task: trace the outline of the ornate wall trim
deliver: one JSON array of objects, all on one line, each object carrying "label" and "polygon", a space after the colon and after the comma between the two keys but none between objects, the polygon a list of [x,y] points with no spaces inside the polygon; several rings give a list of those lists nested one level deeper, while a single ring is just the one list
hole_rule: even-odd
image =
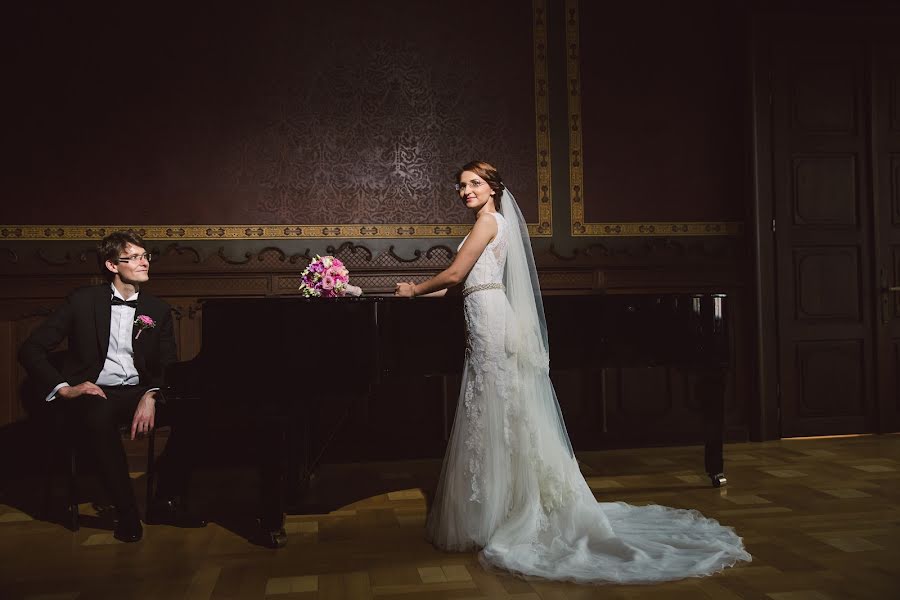
[{"label": "ornate wall trim", "polygon": [[[329,224],[299,225],[288,224],[266,225],[195,225],[176,224],[147,226],[127,225],[0,225],[0,240],[97,240],[114,230],[132,228],[137,229],[146,240],[252,240],[321,239],[330,238],[361,239],[424,238],[461,238],[471,230],[471,224]],[[535,130],[537,155],[536,168],[538,199],[538,223],[528,223],[529,233],[535,237],[552,237],[552,203],[548,88],[549,72],[547,57],[547,0],[533,0],[532,7],[534,74]]]},{"label": "ornate wall trim", "polygon": [[538,224],[528,224],[530,236],[552,237],[552,193],[551,170],[548,87],[549,71],[547,56],[547,0],[533,0],[534,71],[535,75],[535,110],[536,120],[535,127],[537,155],[536,159],[538,184]]},{"label": "ornate wall trim", "polygon": [[654,222],[588,223],[580,224],[580,232],[576,232],[576,225],[573,218],[572,236],[620,237],[641,236],[712,236],[719,235],[734,236],[741,235],[743,231],[743,223],[739,222]]},{"label": "ornate wall trim", "polygon": [[585,223],[583,167],[582,119],[580,32],[579,13],[579,0],[565,0],[566,36],[567,89],[568,95],[567,111],[569,134],[569,169],[570,233],[574,237],[680,236],[714,236],[721,235],[732,236],[741,235],[743,231],[743,222],[611,222]]},{"label": "ornate wall trim", "polygon": [[0,239],[23,241],[46,240],[98,240],[114,230],[133,228],[148,240],[282,240],[297,239],[360,238],[375,239],[464,237],[471,228],[471,224],[423,224],[303,225],[257,225],[160,225],[146,226],[124,225],[52,225],[0,226]]}]

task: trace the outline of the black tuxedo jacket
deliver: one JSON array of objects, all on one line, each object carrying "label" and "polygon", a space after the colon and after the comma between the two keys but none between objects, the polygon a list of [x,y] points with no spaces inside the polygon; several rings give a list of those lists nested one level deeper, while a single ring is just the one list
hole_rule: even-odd
[{"label": "black tuxedo jacket", "polygon": [[[46,396],[60,383],[65,382],[73,386],[85,381],[96,382],[105,362],[109,344],[112,290],[109,282],[101,285],[80,288],[69,295],[64,304],[52,313],[29,337],[20,348],[19,360]],[[134,324],[132,335],[134,362],[142,386],[162,387],[165,367],[178,359],[170,305],[142,290],[139,294],[135,316],[144,315],[151,317],[156,323],[156,327],[144,329],[136,340],[139,328]],[[67,337],[69,345],[60,371],[47,360],[51,352]]]}]

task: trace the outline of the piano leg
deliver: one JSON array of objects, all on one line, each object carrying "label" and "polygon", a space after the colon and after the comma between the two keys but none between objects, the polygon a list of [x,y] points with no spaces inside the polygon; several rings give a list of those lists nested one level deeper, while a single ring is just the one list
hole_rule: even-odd
[{"label": "piano leg", "polygon": [[292,514],[305,514],[317,511],[318,507],[312,506],[309,501],[310,486],[314,470],[313,457],[313,427],[318,421],[318,402],[295,402],[286,420],[290,428],[284,451],[287,468],[284,484],[285,502],[285,510]]},{"label": "piano leg", "polygon": [[724,473],[723,443],[724,439],[724,410],[726,369],[718,368],[696,370],[697,377],[695,389],[702,406],[705,447],[704,457],[705,468],[713,487],[720,487],[728,483]]},{"label": "piano leg", "polygon": [[261,513],[258,521],[261,529],[261,544],[271,548],[281,548],[287,544],[287,535],[284,526],[284,493],[286,442],[285,420],[266,416],[257,421],[256,438],[260,491]]}]

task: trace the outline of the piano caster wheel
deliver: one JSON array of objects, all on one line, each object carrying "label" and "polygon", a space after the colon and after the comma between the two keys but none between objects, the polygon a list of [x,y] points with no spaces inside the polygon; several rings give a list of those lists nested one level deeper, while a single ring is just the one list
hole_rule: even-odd
[{"label": "piano caster wheel", "polygon": [[725,486],[727,483],[727,479],[723,472],[715,475],[711,475],[710,478],[713,487],[718,488]]},{"label": "piano caster wheel", "polygon": [[257,525],[260,529],[258,535],[259,544],[265,547],[273,549],[277,549],[285,547],[288,541],[286,530],[283,526],[276,529],[268,529],[262,526],[261,520],[257,518]]},{"label": "piano caster wheel", "polygon": [[270,531],[263,531],[264,543],[265,546],[272,549],[279,549],[285,547],[288,541],[288,537],[285,528],[279,528],[281,529]]}]

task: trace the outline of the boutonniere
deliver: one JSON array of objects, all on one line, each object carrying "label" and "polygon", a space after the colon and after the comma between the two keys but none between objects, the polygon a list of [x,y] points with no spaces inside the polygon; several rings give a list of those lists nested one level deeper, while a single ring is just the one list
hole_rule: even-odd
[{"label": "boutonniere", "polygon": [[156,327],[156,322],[150,317],[146,315],[139,315],[134,319],[134,324],[138,326],[138,330],[136,336],[135,334],[135,339],[138,339],[143,330]]}]

